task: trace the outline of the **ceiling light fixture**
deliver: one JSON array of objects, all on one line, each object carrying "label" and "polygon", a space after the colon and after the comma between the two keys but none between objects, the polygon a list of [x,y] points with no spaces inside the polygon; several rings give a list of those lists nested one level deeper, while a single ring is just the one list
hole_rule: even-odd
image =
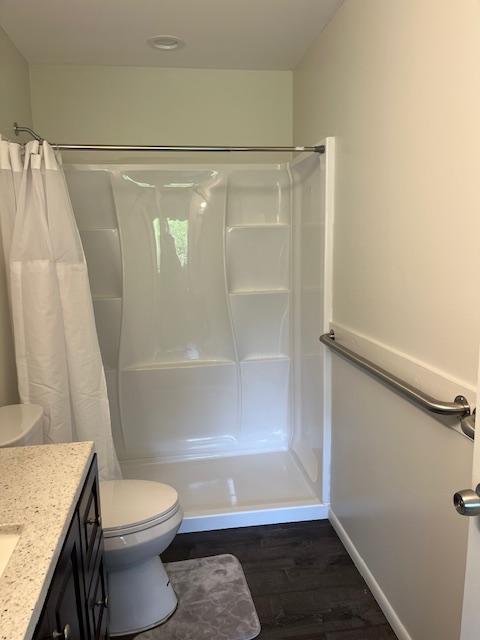
[{"label": "ceiling light fixture", "polygon": [[185,42],[175,36],[169,35],[158,35],[148,39],[147,42],[151,47],[156,49],[166,51],[170,51],[177,50],[185,46]]}]

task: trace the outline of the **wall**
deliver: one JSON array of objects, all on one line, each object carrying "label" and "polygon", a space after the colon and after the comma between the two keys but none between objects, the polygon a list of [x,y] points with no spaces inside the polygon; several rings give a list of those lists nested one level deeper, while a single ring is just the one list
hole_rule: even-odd
[{"label": "wall", "polygon": [[268,145],[290,145],[292,138],[292,73],[288,71],[261,71],[172,69],[131,67],[32,65],[31,70],[31,89],[35,127],[48,139],[67,142],[124,144],[235,145],[261,144]]},{"label": "wall", "polygon": [[[22,122],[28,126],[32,124],[30,104],[30,98],[28,64],[11,42],[4,31],[0,27],[0,83],[1,89],[0,112],[0,135],[10,139],[14,137],[12,126],[14,121]],[[13,344],[7,298],[3,255],[0,255],[0,405],[8,404],[16,401],[17,397],[16,376],[14,360]]]},{"label": "wall", "polygon": [[0,28],[0,75],[2,92],[2,97],[0,101],[0,134],[13,140],[14,136],[12,125],[14,121],[22,122],[29,126],[32,122],[30,102],[30,93],[28,64],[15,47],[4,31]]},{"label": "wall", "polygon": [[[480,144],[478,62],[480,58],[480,5],[478,0],[403,0],[346,0],[294,73],[294,143],[310,143],[329,135],[337,136],[336,201],[334,244],[334,318],[338,336],[370,357],[376,357],[412,381],[450,399],[462,388],[473,400],[480,333],[480,305],[476,296],[480,259],[480,190],[478,186],[478,149]],[[466,543],[467,522],[456,516],[450,504],[453,491],[470,483],[472,444],[338,359],[333,357],[333,396],[332,507],[338,525],[368,566],[383,593],[396,611],[398,637],[449,639],[458,637]]]}]

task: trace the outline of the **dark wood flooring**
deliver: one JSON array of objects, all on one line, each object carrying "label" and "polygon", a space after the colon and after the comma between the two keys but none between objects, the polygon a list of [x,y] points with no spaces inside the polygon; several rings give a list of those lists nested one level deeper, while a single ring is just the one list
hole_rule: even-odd
[{"label": "dark wood flooring", "polygon": [[396,638],[372,595],[328,521],[308,522],[252,527],[178,535],[161,558],[167,562],[227,553],[235,555],[242,564],[262,626],[259,640],[392,640]]}]

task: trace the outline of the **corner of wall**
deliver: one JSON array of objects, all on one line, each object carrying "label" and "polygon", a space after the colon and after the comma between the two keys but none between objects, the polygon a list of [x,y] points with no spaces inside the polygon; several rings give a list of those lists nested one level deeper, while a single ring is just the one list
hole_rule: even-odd
[{"label": "corner of wall", "polygon": [[[0,103],[0,133],[11,140],[14,136],[12,122],[17,121],[28,126],[32,125],[32,114],[30,98],[30,87],[28,63],[16,48],[4,30],[0,28],[0,76],[2,83],[2,99]],[[17,383],[13,339],[7,291],[6,273],[4,266],[5,262],[3,254],[0,248],[0,406],[17,402],[18,398]]]}]

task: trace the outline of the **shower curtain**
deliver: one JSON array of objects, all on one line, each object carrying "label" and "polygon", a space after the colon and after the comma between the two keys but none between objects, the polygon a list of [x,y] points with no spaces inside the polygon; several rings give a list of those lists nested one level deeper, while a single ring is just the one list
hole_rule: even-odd
[{"label": "shower curtain", "polygon": [[34,403],[43,406],[46,415],[45,440],[52,443],[87,440],[95,441],[101,478],[120,478],[120,471],[113,443],[105,378],[95,325],[86,263],[62,168],[51,146],[47,143],[31,142],[26,145],[22,164],[20,145],[0,140],[0,225],[6,265],[15,347],[19,392],[22,403]]}]

